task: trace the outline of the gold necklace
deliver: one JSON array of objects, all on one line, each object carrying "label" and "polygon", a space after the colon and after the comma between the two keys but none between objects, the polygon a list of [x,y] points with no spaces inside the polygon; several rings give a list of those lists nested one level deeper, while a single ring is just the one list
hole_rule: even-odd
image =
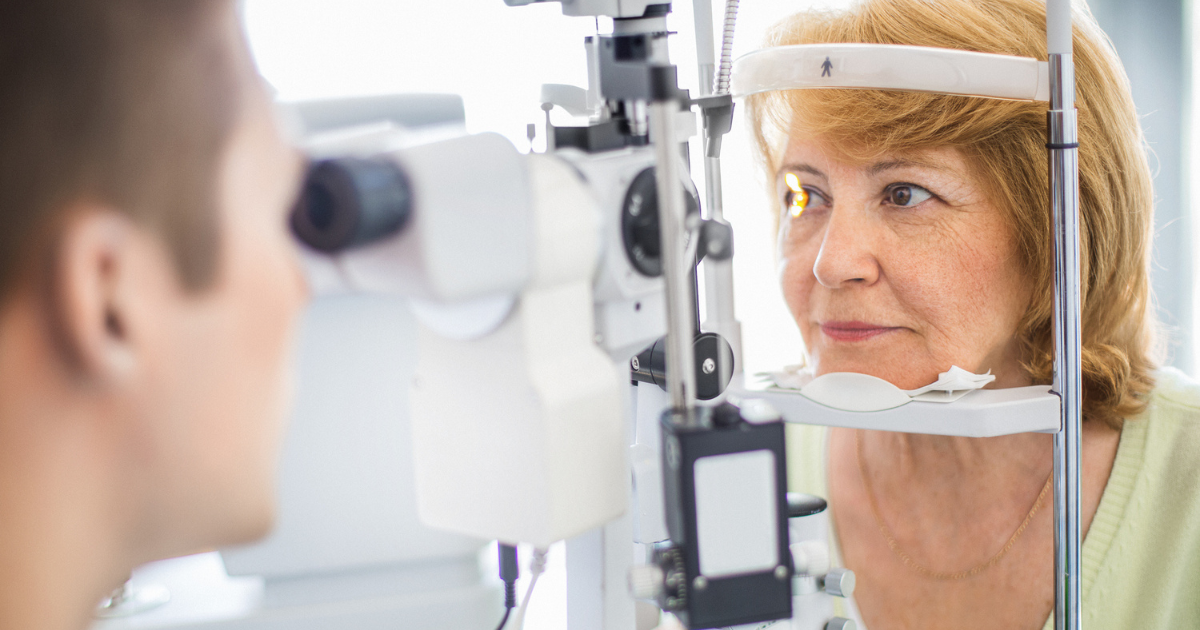
[{"label": "gold necklace", "polygon": [[969,569],[955,572],[943,572],[933,570],[918,564],[904,551],[900,548],[892,531],[882,518],[875,498],[871,489],[862,453],[861,431],[855,430],[856,457],[869,504],[879,530],[885,539],[889,548],[902,562],[905,566],[917,573],[933,579],[946,581],[959,580],[975,576],[997,564],[1011,549],[1026,529],[1041,506],[1052,486],[1053,472],[1047,479],[1033,506],[1021,524],[1012,535],[1002,549],[985,562]]}]

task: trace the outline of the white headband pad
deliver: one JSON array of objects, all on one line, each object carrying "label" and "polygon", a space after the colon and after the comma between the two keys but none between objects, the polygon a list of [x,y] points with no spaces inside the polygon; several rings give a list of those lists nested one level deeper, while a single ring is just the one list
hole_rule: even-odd
[{"label": "white headband pad", "polygon": [[761,49],[740,57],[733,63],[731,89],[735,98],[768,91],[816,88],[874,89],[924,92],[1016,100],[1049,101],[1048,63],[1031,58],[928,47],[876,44],[805,44]]}]

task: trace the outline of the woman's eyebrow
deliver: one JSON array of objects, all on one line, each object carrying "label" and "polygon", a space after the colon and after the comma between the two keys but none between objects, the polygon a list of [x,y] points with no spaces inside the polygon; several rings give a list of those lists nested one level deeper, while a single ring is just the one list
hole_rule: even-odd
[{"label": "woman's eyebrow", "polygon": [[802,163],[797,164],[787,164],[781,167],[777,173],[777,178],[780,173],[789,172],[801,172],[810,174],[823,179],[828,179],[826,175],[821,171],[812,166]]},{"label": "woman's eyebrow", "polygon": [[878,175],[889,170],[911,167],[925,168],[933,170],[944,171],[950,170],[936,163],[922,160],[908,159],[895,159],[874,163],[868,169],[868,174],[872,176]]}]

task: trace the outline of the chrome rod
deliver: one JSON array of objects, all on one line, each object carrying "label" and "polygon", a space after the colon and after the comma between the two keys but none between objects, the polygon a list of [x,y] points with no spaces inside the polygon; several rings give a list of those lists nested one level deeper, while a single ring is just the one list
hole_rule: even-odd
[{"label": "chrome rod", "polygon": [[699,92],[700,96],[710,96],[713,92],[716,71],[715,54],[714,29],[711,0],[693,0],[692,4],[697,54],[697,61]]},{"label": "chrome rod", "polygon": [[[736,317],[734,298],[733,259],[717,260],[708,257],[704,262],[705,302],[705,321],[702,328],[717,333],[730,343],[733,351],[733,372],[737,374],[743,371],[741,326]],[[706,196],[705,218],[724,223],[722,174],[719,153],[721,137],[709,138],[710,129],[706,123],[704,142],[706,153],[704,164]],[[716,81],[715,91],[719,94],[728,94],[733,39],[739,5],[738,0],[727,0],[721,27],[721,62]],[[711,14],[711,0],[695,0],[696,11],[702,2]],[[723,372],[720,376],[724,383],[728,375]],[[722,364],[722,370],[728,368]]]},{"label": "chrome rod", "polygon": [[[1077,114],[1074,104],[1074,79],[1072,54],[1059,52],[1050,55],[1051,106],[1048,115],[1048,139],[1051,213],[1054,238],[1054,336],[1055,344],[1054,389],[1061,398],[1061,429],[1054,437],[1054,523],[1056,585],[1055,594],[1055,630],[1079,630],[1081,626],[1081,556],[1080,485],[1082,416],[1081,351],[1080,249],[1077,137]],[[1048,33],[1061,39],[1061,26],[1048,25]],[[1062,19],[1061,11],[1048,13],[1048,18]]]},{"label": "chrome rod", "polygon": [[[734,359],[732,368],[735,375],[743,370],[741,328],[736,316],[734,300],[734,285],[732,259],[722,260],[706,258],[704,262],[705,300],[705,316],[704,329],[718,333],[731,344]],[[721,166],[719,157],[705,157],[706,219],[724,222]],[[726,374],[722,373],[721,378],[725,383]]]},{"label": "chrome rod", "polygon": [[657,187],[661,241],[661,256],[666,295],[667,317],[666,379],[672,407],[690,422],[692,417],[691,410],[695,403],[695,376],[693,343],[694,315],[695,311],[691,275],[691,266],[686,259],[688,232],[682,186],[681,162],[675,125],[680,105],[674,100],[653,101],[649,106],[649,129],[656,159]]}]

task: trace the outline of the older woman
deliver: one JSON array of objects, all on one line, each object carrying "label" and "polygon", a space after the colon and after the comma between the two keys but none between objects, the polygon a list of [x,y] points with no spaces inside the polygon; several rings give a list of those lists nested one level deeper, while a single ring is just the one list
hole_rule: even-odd
[{"label": "older woman", "polygon": [[[997,375],[993,388],[1050,383],[1052,367],[1052,250],[1045,147],[1046,103],[865,90],[812,90],[758,94],[748,106],[779,200],[779,247],[782,288],[817,373],[862,371],[909,390],[932,382],[952,365]],[[1083,622],[1086,629],[1200,627],[1200,388],[1176,371],[1154,367],[1148,272],[1152,219],[1151,177],[1127,79],[1107,39],[1087,14],[1075,16],[1074,51],[1078,88],[1082,237],[1084,429],[1083,436]],[[849,612],[873,630],[897,628],[1050,628],[1054,597],[1050,435],[1028,434],[982,439],[802,427],[791,434],[792,489],[830,497],[835,548],[859,581]],[[844,12],[798,14],[773,29],[768,45],[840,42],[885,43],[965,49],[1045,59],[1045,5],[1035,0],[867,0]]]}]

